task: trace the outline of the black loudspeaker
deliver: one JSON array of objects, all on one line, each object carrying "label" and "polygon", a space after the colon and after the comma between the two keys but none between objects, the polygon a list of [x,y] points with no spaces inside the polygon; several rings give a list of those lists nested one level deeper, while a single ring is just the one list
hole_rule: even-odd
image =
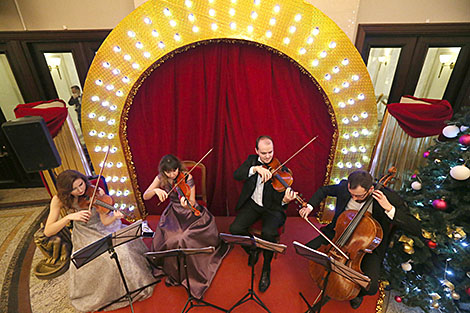
[{"label": "black loudspeaker", "polygon": [[31,173],[55,168],[61,165],[61,159],[45,122],[43,118],[39,116],[28,116],[6,122],[2,124],[2,128],[10,144],[17,156],[20,162],[27,173]]}]

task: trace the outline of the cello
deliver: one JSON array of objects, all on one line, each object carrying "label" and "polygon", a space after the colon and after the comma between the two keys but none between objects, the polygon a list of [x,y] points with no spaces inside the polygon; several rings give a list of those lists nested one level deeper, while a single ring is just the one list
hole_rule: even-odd
[{"label": "cello", "polygon": [[[321,246],[318,251],[324,253],[336,261],[341,263],[350,268],[354,271],[362,274],[361,265],[362,260],[366,253],[370,253],[381,243],[383,236],[383,231],[381,225],[372,217],[371,213],[367,211],[374,201],[371,192],[359,211],[351,210],[347,210],[341,213],[338,218],[335,227],[335,235],[331,243]],[[350,300],[354,298],[359,294],[361,287],[355,282],[335,272],[328,271],[321,265],[311,261],[309,267],[309,271],[311,276],[319,288],[323,288],[322,294],[339,301]],[[396,168],[392,167],[384,177],[383,176],[374,188],[374,191],[383,188],[393,178],[396,173]]]}]

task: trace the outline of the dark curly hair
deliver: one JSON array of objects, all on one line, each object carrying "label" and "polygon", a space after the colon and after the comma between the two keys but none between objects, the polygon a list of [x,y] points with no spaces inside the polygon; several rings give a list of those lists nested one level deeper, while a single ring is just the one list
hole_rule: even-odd
[{"label": "dark curly hair", "polygon": [[64,207],[69,210],[73,208],[72,205],[73,205],[74,197],[70,194],[73,190],[73,185],[74,181],[78,179],[82,179],[88,187],[90,184],[86,176],[79,172],[74,170],[66,170],[58,175],[57,180],[57,188],[58,196]]}]

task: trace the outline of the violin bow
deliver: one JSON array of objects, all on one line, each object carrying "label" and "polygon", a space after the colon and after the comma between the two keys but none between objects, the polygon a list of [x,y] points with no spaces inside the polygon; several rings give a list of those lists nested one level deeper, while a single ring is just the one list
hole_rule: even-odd
[{"label": "violin bow", "polygon": [[92,195],[89,206],[88,210],[91,214],[91,209],[94,202],[95,196],[98,188],[99,182],[102,176],[103,170],[105,166],[105,163],[109,154],[110,150],[108,145],[107,148],[106,146],[107,150],[104,158],[102,164],[97,180],[97,182]]},{"label": "violin bow", "polygon": [[288,162],[299,153],[304,149],[311,143],[317,139],[318,137],[318,135],[314,137],[302,147],[298,150],[290,157],[283,163],[276,168],[272,173],[274,174],[276,172],[280,169]]}]

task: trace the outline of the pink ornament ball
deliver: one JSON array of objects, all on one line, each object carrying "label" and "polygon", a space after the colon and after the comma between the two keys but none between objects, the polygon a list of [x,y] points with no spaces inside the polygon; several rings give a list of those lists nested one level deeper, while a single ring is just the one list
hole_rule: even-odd
[{"label": "pink ornament ball", "polygon": [[395,296],[395,298],[394,298],[396,302],[401,303],[402,302],[402,298],[399,296]]},{"label": "pink ornament ball", "polygon": [[433,241],[429,240],[427,243],[427,246],[431,249],[435,249],[437,247],[437,243]]},{"label": "pink ornament ball", "polygon": [[446,210],[447,208],[447,204],[445,200],[439,199],[437,199],[433,201],[432,204],[435,209],[442,210]]},{"label": "pink ornament ball", "polygon": [[431,152],[427,151],[423,153],[423,157],[426,158],[431,154],[429,153]]},{"label": "pink ornament ball", "polygon": [[459,142],[459,143],[463,145],[470,146],[470,134],[466,134],[461,136],[460,135]]},{"label": "pink ornament ball", "polygon": [[415,174],[414,174],[410,177],[414,179],[418,176]]}]

